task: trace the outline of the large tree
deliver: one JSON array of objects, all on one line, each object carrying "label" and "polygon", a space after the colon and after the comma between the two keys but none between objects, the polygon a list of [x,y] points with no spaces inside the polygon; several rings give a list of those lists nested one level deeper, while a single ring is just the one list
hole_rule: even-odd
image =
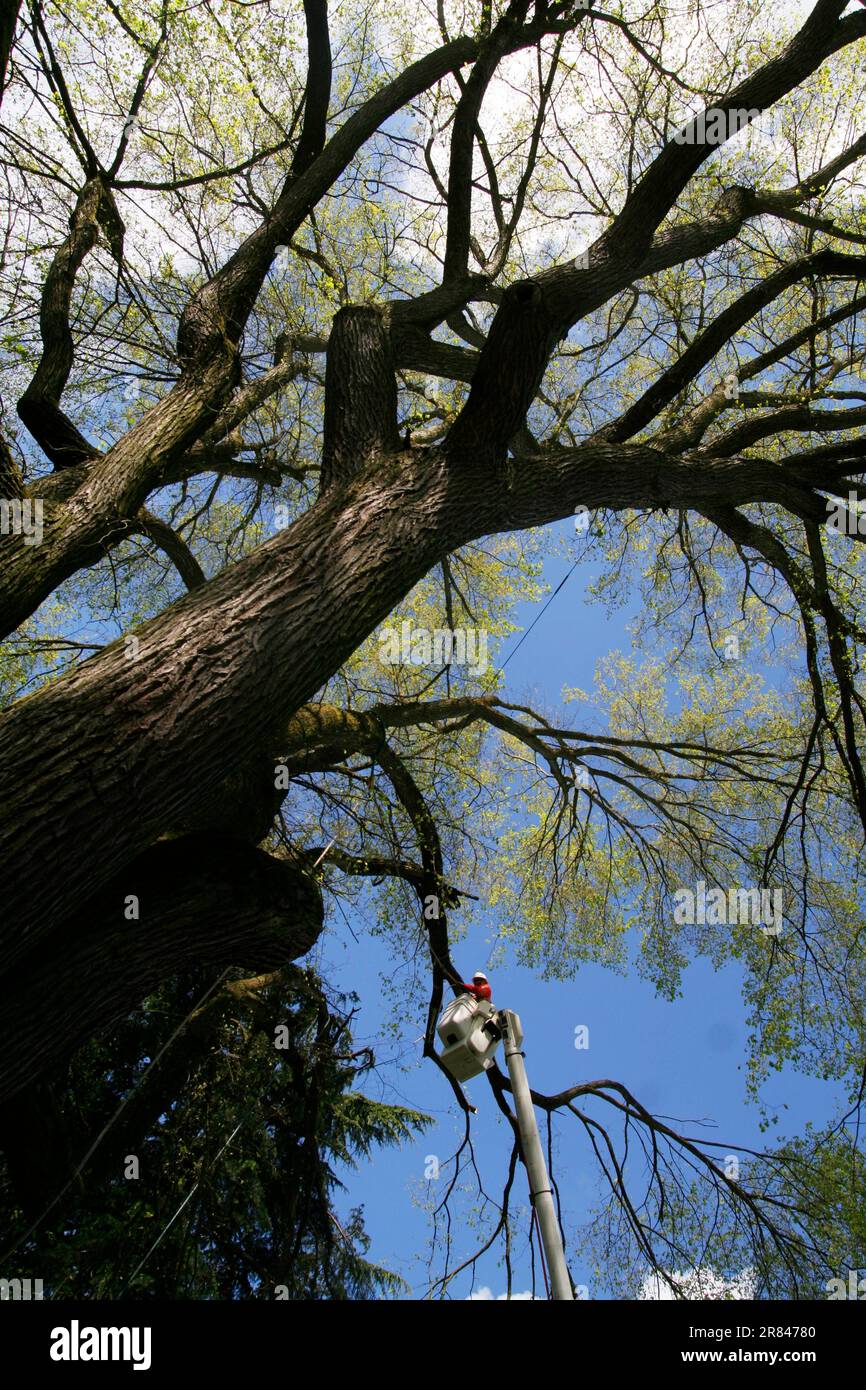
[{"label": "large tree", "polygon": [[[454,3],[407,16],[383,6],[204,3],[32,0],[3,31],[6,190],[4,396],[18,411],[3,418],[0,781],[3,1132],[37,1148],[70,1057],[189,970],[279,972],[310,949],[344,883],[367,880],[413,894],[429,960],[426,1055],[446,983],[456,985],[447,920],[489,878],[488,900],[521,925],[526,958],[563,971],[584,957],[615,959],[628,922],[644,921],[646,966],[669,992],[689,948],[743,963],[757,1036],[755,1074],[787,1057],[857,1087],[864,1066],[858,856],[866,821],[857,500],[863,495],[864,135],[856,133],[866,8],[825,0],[798,14],[751,4]],[[505,676],[447,661],[434,674],[383,657],[380,624],[508,632],[512,605],[537,581],[538,529],[576,515],[580,542],[605,558],[609,584],[641,583],[655,648],[643,668],[611,664],[599,689],[594,727],[582,731],[507,699]],[[651,1137],[653,1178],[663,1207],[665,1149],[697,1167],[782,1262],[796,1289],[796,1254],[817,1232],[773,1222],[764,1202],[646,1111],[620,1083],[602,1081],[538,1103],[580,1117],[645,1258],[657,1258],[606,1131],[580,1107],[594,1100]],[[780,935],[680,929],[672,895],[697,881],[784,892]],[[782,650],[779,687],[720,657],[734,628],[758,655]],[[510,1114],[506,1079],[492,1072],[495,1099]]]}]

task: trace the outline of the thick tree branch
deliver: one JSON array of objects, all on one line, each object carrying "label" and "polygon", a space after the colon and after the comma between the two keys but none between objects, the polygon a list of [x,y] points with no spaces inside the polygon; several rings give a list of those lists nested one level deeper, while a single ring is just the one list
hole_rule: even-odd
[{"label": "thick tree branch", "polygon": [[21,0],[10,0],[0,11],[0,104],[5,91],[8,62],[13,42],[20,8]]},{"label": "thick tree branch", "polygon": [[308,70],[304,101],[304,117],[300,136],[292,164],[292,175],[295,179],[304,173],[321,152],[325,142],[328,106],[330,99],[332,68],[327,9],[327,0],[303,0],[306,23],[308,56]]},{"label": "thick tree branch", "polygon": [[185,543],[167,523],[153,513],[143,509],[138,518],[140,532],[149,538],[169,557],[189,591],[206,583],[206,577],[194,555]]},{"label": "thick tree branch", "polygon": [[[509,289],[496,316],[473,379],[469,397],[451,432],[457,450],[479,447],[483,437],[481,419],[503,400],[511,432],[498,431],[486,440],[487,457],[492,461],[502,457],[509,441],[524,422],[525,413],[536,392],[554,346],[578,320],[611,295],[614,282],[626,283],[635,278],[653,247],[654,234],[712,148],[705,143],[683,144],[672,142],[665,147],[627,199],[622,210],[590,250],[590,267],[577,270],[573,264],[557,267]],[[819,0],[805,24],[779,57],[769,61],[717,106],[717,110],[765,109],[796,87],[832,53],[866,35],[866,13],[837,22],[846,0]],[[740,190],[739,207],[732,210],[742,219],[757,201],[754,194]],[[679,249],[684,238],[672,232],[666,239]],[[518,337],[524,338],[524,352],[515,350]]]},{"label": "thick tree branch", "polygon": [[442,281],[447,284],[466,276],[470,247],[473,159],[480,109],[490,82],[502,58],[509,49],[514,21],[524,19],[528,5],[525,0],[518,4],[513,0],[484,45],[465,84],[454,114],[450,151],[448,184],[446,202],[448,218]]},{"label": "thick tree branch", "polygon": [[81,434],[60,408],[60,400],[73,364],[74,346],[69,324],[70,304],[77,274],[85,257],[95,245],[101,226],[109,229],[117,255],[121,255],[123,228],[107,186],[100,176],[94,176],[84,183],[70,219],[70,234],[56,252],[45,280],[40,307],[40,326],[42,341],[42,355],[33,378],[19,401],[17,408],[20,418],[56,468],[73,466],[100,453]]}]

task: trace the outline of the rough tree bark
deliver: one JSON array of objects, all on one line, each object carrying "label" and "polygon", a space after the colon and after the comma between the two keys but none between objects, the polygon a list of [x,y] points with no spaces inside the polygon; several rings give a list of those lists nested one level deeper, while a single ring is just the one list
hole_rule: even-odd
[{"label": "rough tree bark", "polygon": [[163,980],[194,965],[243,967],[253,972],[276,969],[307,953],[315,942],[322,927],[322,899],[314,879],[299,867],[224,835],[208,833],[159,842],[150,848],[76,912],[47,951],[35,953],[3,979],[4,1007],[0,1016],[0,1102],[53,1069],[93,1033],[120,1020]]}]

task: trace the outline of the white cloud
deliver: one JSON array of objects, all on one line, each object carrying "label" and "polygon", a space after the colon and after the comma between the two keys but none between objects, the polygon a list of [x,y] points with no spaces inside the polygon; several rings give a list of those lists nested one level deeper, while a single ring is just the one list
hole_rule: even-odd
[{"label": "white cloud", "polygon": [[469,1295],[466,1301],[498,1301],[509,1300],[513,1301],[518,1300],[533,1300],[534,1297],[531,1291],[519,1292],[514,1292],[510,1295],[503,1293],[499,1295],[494,1295],[491,1289],[487,1286],[483,1286]]},{"label": "white cloud", "polygon": [[678,1285],[678,1294],[657,1274],[648,1274],[642,1282],[639,1298],[645,1300],[673,1300],[678,1297],[690,1300],[750,1300],[755,1298],[756,1281],[754,1271],[748,1268],[729,1280],[706,1268],[693,1268],[684,1272],[668,1271],[669,1277]]}]

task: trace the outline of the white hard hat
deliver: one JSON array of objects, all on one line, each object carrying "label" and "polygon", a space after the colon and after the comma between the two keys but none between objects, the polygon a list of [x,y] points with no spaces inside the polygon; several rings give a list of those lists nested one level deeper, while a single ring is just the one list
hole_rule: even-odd
[{"label": "white hard hat", "polygon": [[473,980],[479,980],[487,982],[487,975],[480,971],[476,971],[473,976]]}]

